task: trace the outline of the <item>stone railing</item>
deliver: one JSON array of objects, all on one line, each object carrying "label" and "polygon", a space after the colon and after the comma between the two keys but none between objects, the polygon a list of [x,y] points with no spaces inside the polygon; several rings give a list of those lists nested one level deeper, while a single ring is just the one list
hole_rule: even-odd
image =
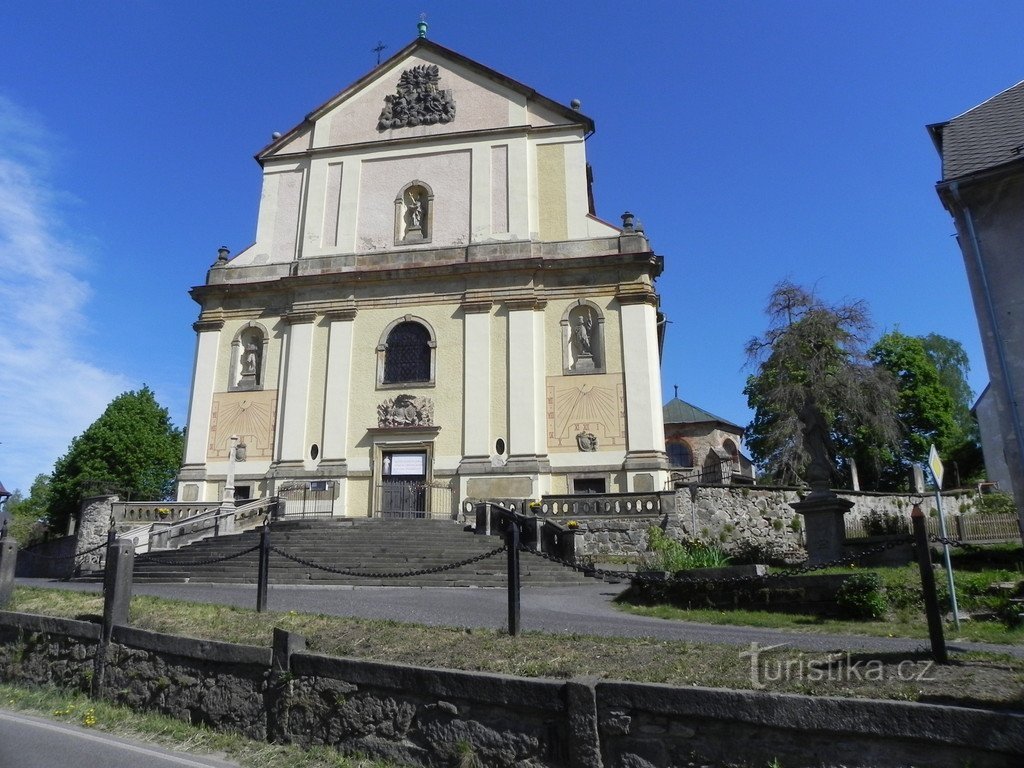
[{"label": "stone railing", "polygon": [[240,532],[259,525],[268,514],[274,515],[278,506],[278,497],[250,501],[238,507],[215,507],[199,515],[174,523],[153,523],[149,539],[149,548],[153,550],[162,549],[176,549],[203,539]]},{"label": "stone railing", "polygon": [[[539,506],[529,505],[532,512],[541,516],[553,515],[565,517],[596,516],[655,516],[663,513],[663,494],[655,493],[626,493],[620,494],[567,495],[551,495],[542,497]],[[671,502],[673,494],[666,494]]]},{"label": "stone railing", "polygon": [[221,502],[177,502],[163,501],[129,502],[114,501],[110,507],[116,523],[137,523],[158,522],[173,523],[188,519],[208,512],[219,507]]}]

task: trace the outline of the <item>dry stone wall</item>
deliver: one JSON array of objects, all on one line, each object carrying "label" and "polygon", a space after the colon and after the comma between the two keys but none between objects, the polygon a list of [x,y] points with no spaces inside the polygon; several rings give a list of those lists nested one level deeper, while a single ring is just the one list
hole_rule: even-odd
[{"label": "dry stone wall", "polygon": [[[662,494],[662,513],[657,515],[611,516],[580,516],[575,519],[579,526],[577,552],[587,555],[633,557],[647,550],[647,531],[652,526],[660,526],[673,538],[695,538],[719,543],[727,552],[738,553],[745,550],[792,562],[805,560],[803,518],[790,505],[801,500],[804,489],[737,485],[694,485],[679,488],[674,494]],[[838,497],[851,501],[854,505],[846,516],[846,520],[862,520],[873,512],[909,518],[911,504],[909,494],[879,494],[837,490]],[[978,497],[972,492],[954,492],[943,496],[945,514],[974,512],[974,500]],[[936,514],[936,499],[931,494],[920,502],[925,515]]]}]

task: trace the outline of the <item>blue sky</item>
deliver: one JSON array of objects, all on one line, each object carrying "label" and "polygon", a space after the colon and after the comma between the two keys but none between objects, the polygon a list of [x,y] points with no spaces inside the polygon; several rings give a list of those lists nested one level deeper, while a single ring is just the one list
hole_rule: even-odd
[{"label": "blue sky", "polygon": [[879,331],[938,332],[962,341],[973,362],[971,384],[977,392],[988,381],[953,225],[933,192],[940,162],[923,126],[952,117],[1023,79],[1020,2],[574,2],[266,2],[255,0],[96,2],[7,0],[0,37],[0,400],[0,479],[9,488],[27,488],[119,392],[149,384],[180,426],[186,418],[197,309],[187,289],[202,282],[220,244],[237,253],[253,240],[261,173],[252,154],[374,66],[378,39],[389,56],[412,40],[420,11],[426,11],[432,39],[566,103],[577,97],[598,126],[588,143],[598,214],[614,222],[628,208],[640,218],[667,267],[659,286],[670,321],[663,368],[666,400],[677,383],[682,398],[740,424],[750,420],[743,395],[745,341],[764,330],[763,305],[773,285],[784,278],[813,287],[827,300],[866,299]]}]

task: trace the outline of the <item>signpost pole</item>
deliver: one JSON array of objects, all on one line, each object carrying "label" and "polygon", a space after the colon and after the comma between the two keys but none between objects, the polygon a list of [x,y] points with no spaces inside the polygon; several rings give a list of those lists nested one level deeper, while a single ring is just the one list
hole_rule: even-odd
[{"label": "signpost pole", "polygon": [[[940,535],[944,540],[948,537],[941,494],[943,475],[943,465],[934,445],[931,445],[929,455],[929,466],[936,489],[935,496],[940,528]],[[951,563],[949,545],[943,541],[943,554],[952,614],[955,628],[960,631],[960,620],[952,567]]]}]

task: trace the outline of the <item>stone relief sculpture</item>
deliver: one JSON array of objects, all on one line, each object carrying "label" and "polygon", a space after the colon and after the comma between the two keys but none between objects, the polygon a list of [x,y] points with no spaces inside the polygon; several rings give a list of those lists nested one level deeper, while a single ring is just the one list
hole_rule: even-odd
[{"label": "stone relief sculpture", "polygon": [[424,64],[415,66],[402,72],[396,89],[396,93],[385,97],[385,103],[378,120],[378,130],[453,122],[455,115],[455,104],[450,90],[442,90],[439,86],[439,69],[437,65]]},{"label": "stone relief sculpture", "polygon": [[595,452],[598,447],[598,439],[596,435],[587,431],[581,431],[576,436],[577,444],[581,452]]},{"label": "stone relief sculpture", "polygon": [[430,398],[413,396],[408,394],[403,394],[384,400],[378,407],[378,427],[400,427],[433,426],[433,403]]}]

